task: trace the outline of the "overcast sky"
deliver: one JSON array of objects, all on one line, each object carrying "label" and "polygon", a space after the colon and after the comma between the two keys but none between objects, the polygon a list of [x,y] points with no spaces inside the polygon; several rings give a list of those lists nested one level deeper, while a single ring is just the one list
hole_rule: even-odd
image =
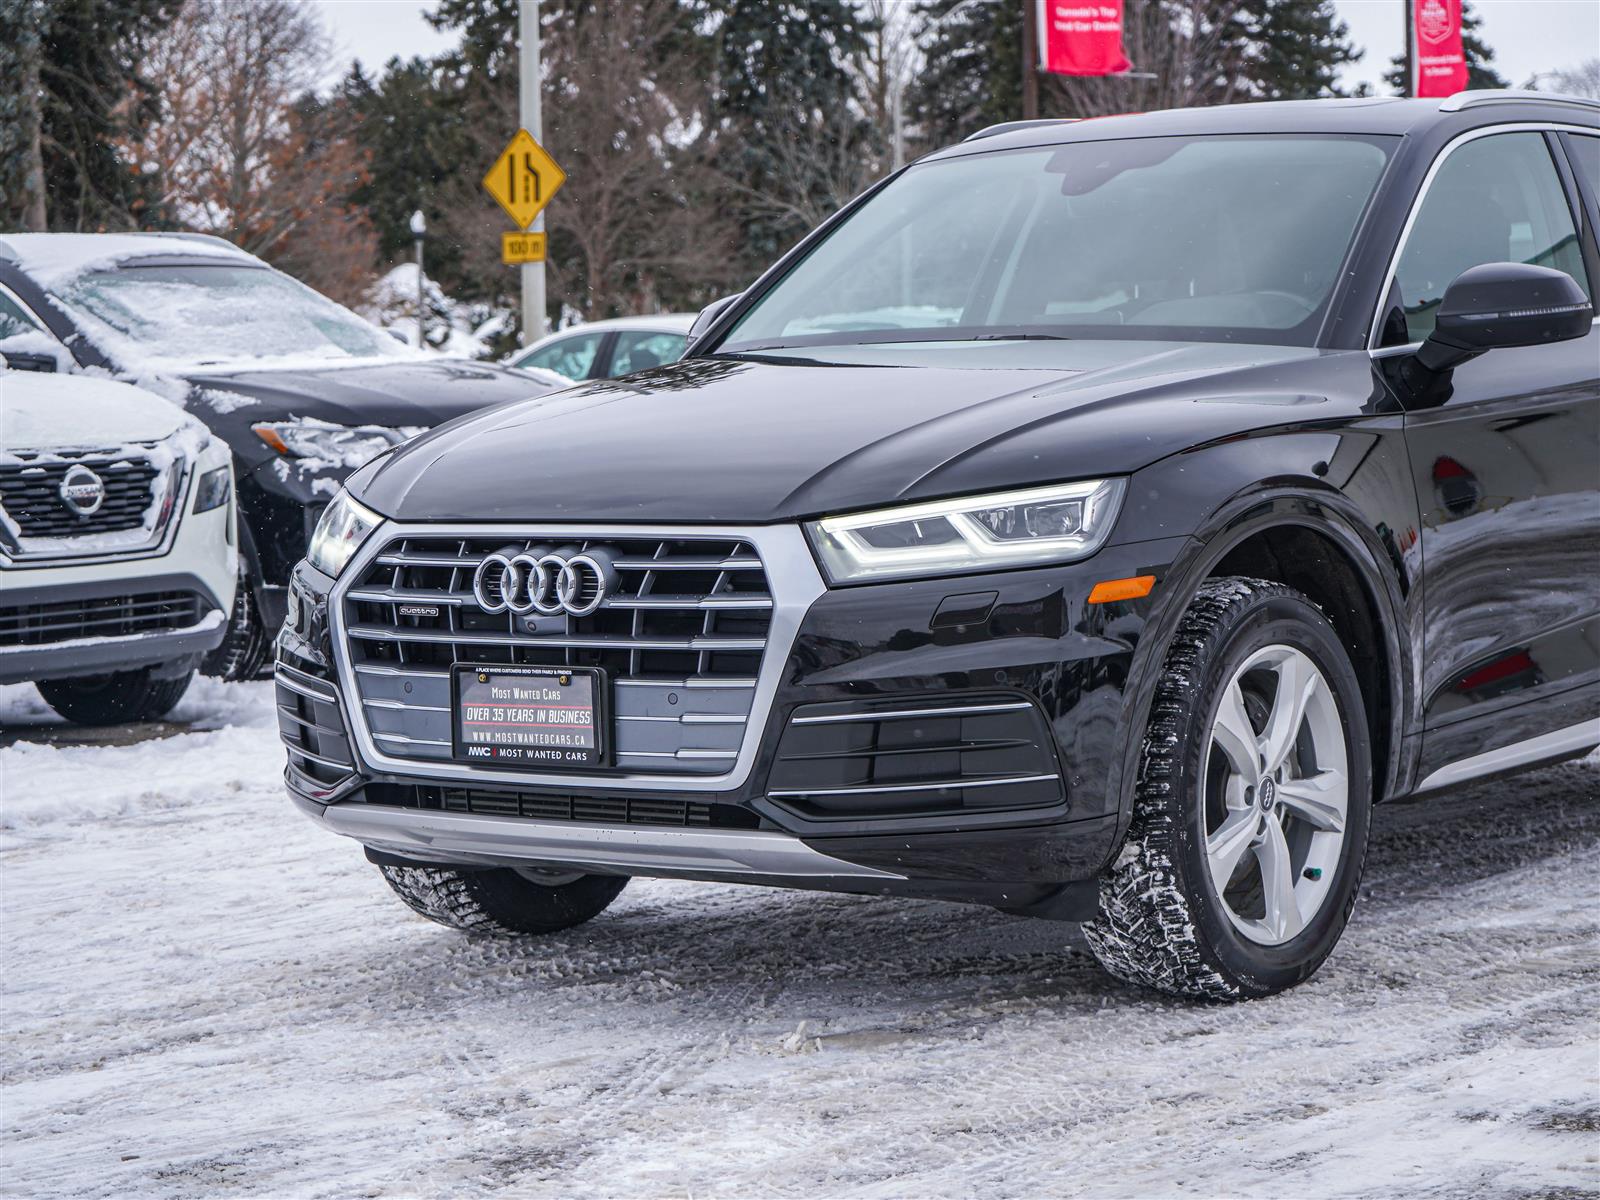
[{"label": "overcast sky", "polygon": [[[1482,19],[1485,39],[1495,52],[1497,69],[1516,87],[1537,73],[1570,66],[1600,54],[1600,0],[1473,0],[1472,7]],[[427,55],[447,48],[454,40],[433,30],[423,18],[433,7],[431,0],[312,0],[322,11],[337,45],[340,70],[357,58],[372,72],[393,56]],[[1391,57],[1403,49],[1405,0],[1336,0],[1335,6],[1350,28],[1353,41],[1365,52],[1363,60],[1344,72],[1347,87],[1366,80],[1376,86]]]}]

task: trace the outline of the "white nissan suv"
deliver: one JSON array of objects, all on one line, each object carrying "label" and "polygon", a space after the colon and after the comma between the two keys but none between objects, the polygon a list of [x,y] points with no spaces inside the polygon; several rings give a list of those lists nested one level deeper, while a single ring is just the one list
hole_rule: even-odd
[{"label": "white nissan suv", "polygon": [[202,659],[224,639],[238,572],[232,467],[229,449],[181,409],[151,392],[107,380],[0,369],[0,683],[33,681],[46,702],[65,718],[88,725],[161,717],[177,703]]}]

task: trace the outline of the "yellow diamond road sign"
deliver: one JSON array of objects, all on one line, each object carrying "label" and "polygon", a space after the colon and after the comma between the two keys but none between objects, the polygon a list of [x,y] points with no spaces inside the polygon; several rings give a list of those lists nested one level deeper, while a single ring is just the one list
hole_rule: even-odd
[{"label": "yellow diamond road sign", "polygon": [[521,230],[526,229],[564,182],[566,174],[524,128],[520,129],[484,177],[483,185]]}]

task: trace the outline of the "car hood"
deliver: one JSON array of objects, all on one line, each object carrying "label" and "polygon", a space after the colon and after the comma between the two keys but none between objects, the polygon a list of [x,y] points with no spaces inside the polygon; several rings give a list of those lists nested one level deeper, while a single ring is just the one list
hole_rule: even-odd
[{"label": "car hood", "polygon": [[348,367],[273,369],[187,374],[200,396],[192,406],[203,417],[206,409],[236,411],[246,407],[260,409],[251,418],[302,416],[344,424],[403,425],[435,425],[458,415],[500,403],[548,394],[552,386],[528,375],[496,365],[456,360],[413,360]]},{"label": "car hood", "polygon": [[555,389],[549,382],[497,365],[465,361],[420,359],[343,367],[270,369],[187,374],[187,408],[225,439],[246,464],[255,466],[276,457],[251,431],[252,424],[301,418],[341,425],[430,428],[458,416],[505,403],[551,394]]},{"label": "car hood", "polygon": [[129,443],[163,440],[186,426],[197,429],[191,420],[159,395],[118,382],[79,375],[62,375],[0,370],[0,453],[19,449],[40,450],[68,447],[116,448]]},{"label": "car hood", "polygon": [[875,346],[694,359],[459,420],[401,448],[350,479],[351,490],[381,514],[407,520],[558,520],[764,523],[911,500],[1127,472],[1212,437],[1322,415],[1325,353],[1309,349],[1215,344],[1101,341]]}]

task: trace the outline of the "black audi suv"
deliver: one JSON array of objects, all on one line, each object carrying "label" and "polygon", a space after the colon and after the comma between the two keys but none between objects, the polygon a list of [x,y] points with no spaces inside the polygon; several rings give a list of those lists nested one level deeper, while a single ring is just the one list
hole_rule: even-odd
[{"label": "black audi suv", "polygon": [[538,935],[595,917],[635,874],[958,900],[1083,924],[1094,954],[1117,976],[1178,994],[1259,997],[1306,979],[1331,952],[1355,905],[1372,805],[1586,752],[1600,742],[1600,342],[1594,323],[1600,104],[1534,95],[1468,92],[1446,101],[1360,100],[1267,104],[995,127],[916,163],[853,201],[738,297],[706,312],[683,362],[463,420],[388,453],[351,476],[296,570],[276,668],[290,796],[323,827],[358,840],[402,900],[427,917],[473,933]]},{"label": "black audi suv", "polygon": [[568,383],[552,374],[425,356],[344,308],[223,239],[197,234],[0,234],[0,355],[15,369],[104,372],[158,392],[185,406],[232,449],[237,482],[242,586],[238,589],[226,639],[207,661],[208,673],[248,678],[271,657],[272,638],[283,618],[288,580],[323,509],[349,473],[372,456],[451,417],[500,403],[548,394]]}]

